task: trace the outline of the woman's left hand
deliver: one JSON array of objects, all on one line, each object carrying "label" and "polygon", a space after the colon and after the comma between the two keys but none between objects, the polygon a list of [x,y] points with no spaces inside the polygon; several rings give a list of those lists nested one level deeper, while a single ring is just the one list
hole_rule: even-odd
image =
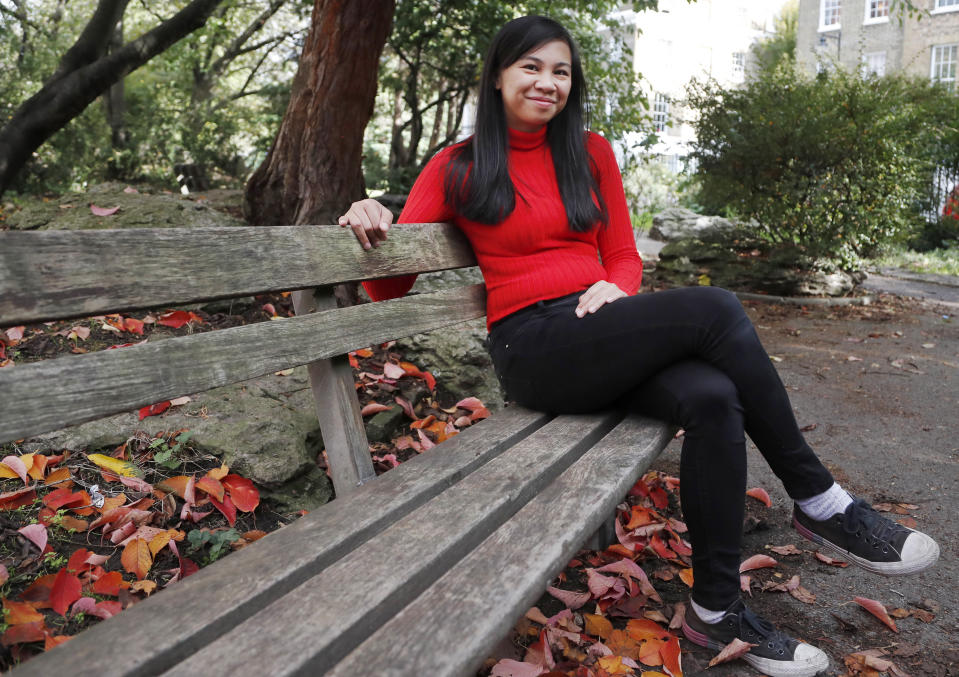
[{"label": "woman's left hand", "polygon": [[603,280],[593,284],[579,299],[575,312],[578,317],[582,318],[588,313],[595,313],[599,308],[620,298],[628,296],[625,292],[620,289],[616,284]]}]

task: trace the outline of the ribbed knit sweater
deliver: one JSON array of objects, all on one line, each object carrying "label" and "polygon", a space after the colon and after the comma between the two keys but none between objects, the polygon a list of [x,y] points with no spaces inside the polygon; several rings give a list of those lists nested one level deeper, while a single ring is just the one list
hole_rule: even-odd
[{"label": "ribbed knit sweater", "polygon": [[[533,303],[585,290],[597,281],[608,280],[630,295],[636,293],[641,283],[642,263],[636,248],[620,174],[611,145],[601,136],[589,133],[586,147],[595,164],[598,185],[609,214],[608,226],[598,225],[586,233],[571,231],[561,198],[544,127],[532,133],[509,130],[509,173],[516,190],[516,207],[502,223],[491,225],[470,221],[456,214],[446,202],[443,189],[445,174],[453,148],[443,149],[429,162],[417,179],[397,223],[452,222],[463,231],[472,245],[487,288],[487,325]],[[364,282],[364,288],[374,301],[402,296],[413,286],[415,275]],[[402,237],[402,227],[391,231],[391,237]]]}]

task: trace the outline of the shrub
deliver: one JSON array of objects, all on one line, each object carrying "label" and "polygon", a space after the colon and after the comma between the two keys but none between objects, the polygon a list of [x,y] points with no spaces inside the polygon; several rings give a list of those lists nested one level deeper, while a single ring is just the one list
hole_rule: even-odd
[{"label": "shrub", "polygon": [[796,244],[811,256],[828,258],[847,270],[856,267],[860,258],[872,255],[883,244],[900,240],[921,225],[920,198],[931,167],[930,148],[936,133],[929,128],[929,111],[941,96],[954,96],[943,88],[923,81],[899,76],[877,78],[835,69],[809,78],[787,63],[772,72],[763,73],[740,89],[724,90],[713,82],[693,83],[688,93],[689,105],[699,113],[694,123],[698,139],[693,151],[701,188],[700,201],[708,211],[732,213],[759,223],[759,235],[775,243]]}]

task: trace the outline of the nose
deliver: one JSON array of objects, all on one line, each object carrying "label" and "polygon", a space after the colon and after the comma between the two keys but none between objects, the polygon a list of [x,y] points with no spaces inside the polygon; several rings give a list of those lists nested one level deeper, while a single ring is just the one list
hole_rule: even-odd
[{"label": "nose", "polygon": [[556,86],[552,74],[543,70],[535,83],[536,88],[545,92],[551,92],[555,90]]}]

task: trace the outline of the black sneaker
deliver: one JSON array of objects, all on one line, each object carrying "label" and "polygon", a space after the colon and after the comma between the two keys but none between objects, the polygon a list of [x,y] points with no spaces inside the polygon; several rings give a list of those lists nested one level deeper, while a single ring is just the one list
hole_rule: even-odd
[{"label": "black sneaker", "polygon": [[688,640],[698,645],[707,647],[718,652],[735,638],[756,645],[740,658],[770,677],[812,677],[829,666],[829,660],[826,654],[817,648],[792,638],[747,608],[742,600],[737,600],[726,611],[722,619],[715,624],[707,624],[697,616],[691,605],[686,609],[682,632]]},{"label": "black sneaker", "polygon": [[925,534],[900,525],[876,512],[867,501],[858,498],[841,514],[837,513],[827,520],[817,521],[806,515],[798,506],[794,506],[793,526],[804,537],[819,544],[832,553],[871,572],[889,576],[915,573],[923,570],[935,563],[939,555],[939,547],[933,539]]}]

